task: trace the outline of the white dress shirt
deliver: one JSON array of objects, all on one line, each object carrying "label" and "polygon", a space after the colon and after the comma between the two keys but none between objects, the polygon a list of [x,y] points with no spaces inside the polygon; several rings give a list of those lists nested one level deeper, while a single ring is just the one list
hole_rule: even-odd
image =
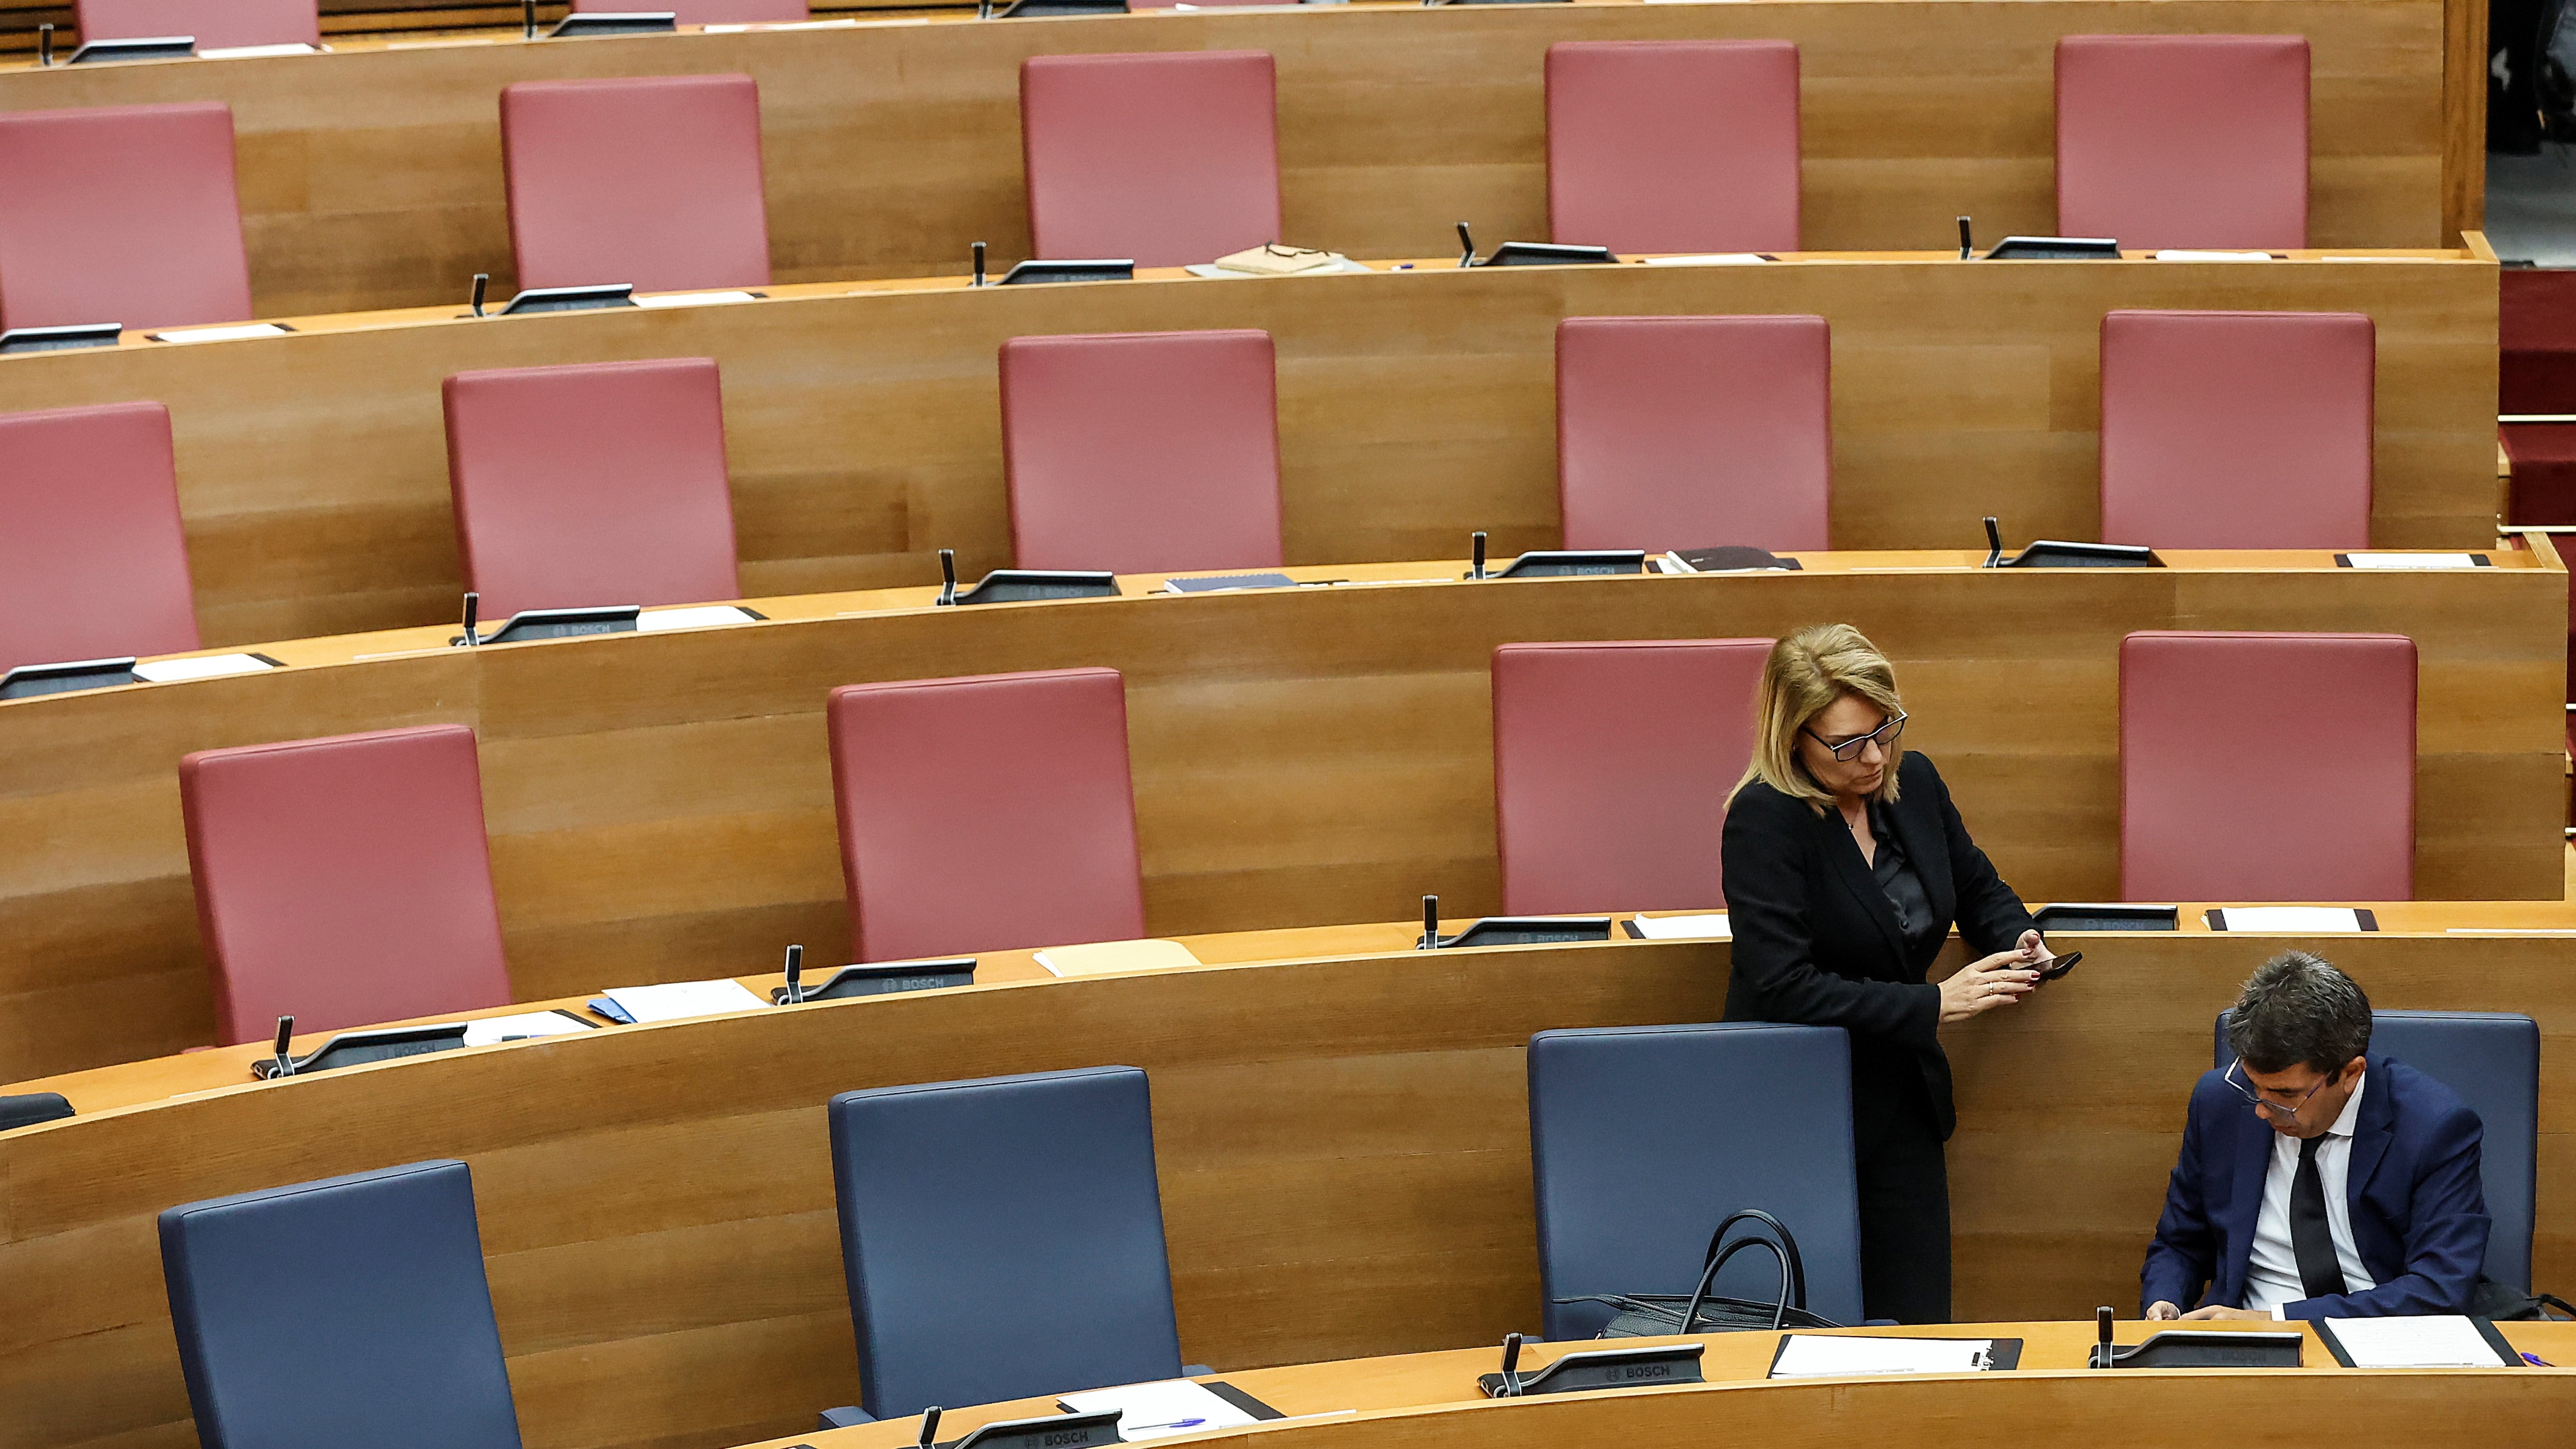
[{"label": "white dress shirt", "polygon": [[[2275,1319],[2282,1319],[2284,1305],[2307,1299],[2293,1248],[2290,1229],[2290,1204],[2302,1145],[2299,1139],[2275,1132],[2250,1258],[2244,1309],[2270,1312]],[[2316,1163],[2323,1190],[2328,1227],[2348,1293],[2358,1293],[2378,1286],[2361,1261],[2354,1242],[2347,1191],[2350,1159],[2358,1113],[2367,1084],[2367,1069],[2317,1150]]]}]

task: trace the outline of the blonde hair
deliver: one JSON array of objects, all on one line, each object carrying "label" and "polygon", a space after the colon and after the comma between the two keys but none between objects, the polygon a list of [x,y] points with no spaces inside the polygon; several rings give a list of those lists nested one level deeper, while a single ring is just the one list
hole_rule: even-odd
[{"label": "blonde hair", "polygon": [[[1819,624],[1803,627],[1775,643],[1765,664],[1756,705],[1757,741],[1746,773],[1729,798],[1757,779],[1782,793],[1807,800],[1820,815],[1834,797],[1813,779],[1799,757],[1798,737],[1814,719],[1845,695],[1856,696],[1880,708],[1891,718],[1902,712],[1892,664],[1864,635],[1848,624]],[[1901,744],[1891,755],[1875,798],[1889,803],[1897,799]]]}]

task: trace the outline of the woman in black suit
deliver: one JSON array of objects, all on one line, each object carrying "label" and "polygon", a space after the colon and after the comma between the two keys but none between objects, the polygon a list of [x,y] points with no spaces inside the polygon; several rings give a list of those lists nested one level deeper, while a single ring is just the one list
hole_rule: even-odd
[{"label": "woman in black suit", "polygon": [[[1722,836],[1723,877],[1734,939],[1726,1019],[1841,1026],[1849,1032],[1864,1301],[1868,1317],[1910,1323],[1946,1323],[1950,1310],[1950,1225],[1943,1144],[1955,1126],[1950,1070],[1937,1031],[2020,1000],[2052,957],[2026,909],[1973,842],[1931,761],[1900,748],[1905,719],[1889,662],[1863,635],[1848,625],[1816,625],[1777,642],[1764,669],[1753,763],[1731,798]],[[1977,960],[1935,986],[1925,976],[1955,922]]]}]

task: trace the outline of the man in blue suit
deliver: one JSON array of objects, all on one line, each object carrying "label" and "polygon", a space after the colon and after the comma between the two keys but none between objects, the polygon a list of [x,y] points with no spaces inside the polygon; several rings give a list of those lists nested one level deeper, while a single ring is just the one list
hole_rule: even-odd
[{"label": "man in blue suit", "polygon": [[2149,1319],[2301,1319],[2463,1313],[2479,1279],[2491,1225],[2481,1189],[2482,1124],[2474,1111],[2442,1083],[2388,1057],[2368,1057],[2371,1005],[2359,986],[2319,957],[2288,951],[2262,965],[2227,1016],[2227,1039],[2237,1063],[2203,1076],[2192,1094],[2181,1151],[2142,1274],[2142,1315]]}]

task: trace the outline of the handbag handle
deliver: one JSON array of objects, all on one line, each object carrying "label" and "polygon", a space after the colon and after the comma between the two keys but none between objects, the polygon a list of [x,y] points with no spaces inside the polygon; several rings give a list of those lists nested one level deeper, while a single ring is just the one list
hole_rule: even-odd
[{"label": "handbag handle", "polygon": [[[1723,1220],[1711,1238],[1704,1268],[1679,1324],[1683,1333],[1695,1332],[1697,1314],[1718,1272],[1735,1253],[1749,1246],[1761,1246],[1772,1253],[1781,1268],[1781,1283],[1771,1328],[1782,1328],[1787,1311],[1793,1306],[1804,1312],[1806,1308],[1806,1290],[1802,1261],[1792,1234],[1777,1218],[1761,1209],[1738,1209]],[[1749,1218],[1770,1229],[1772,1238],[1748,1235],[1730,1244],[1723,1242],[1730,1227]]]}]

